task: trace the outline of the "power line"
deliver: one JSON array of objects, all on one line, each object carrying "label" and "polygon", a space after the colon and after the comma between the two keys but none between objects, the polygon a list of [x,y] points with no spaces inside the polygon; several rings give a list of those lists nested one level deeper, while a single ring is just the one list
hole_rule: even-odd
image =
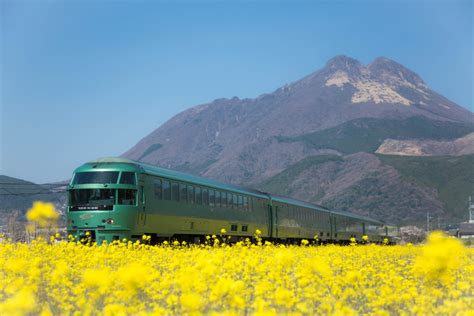
[{"label": "power line", "polygon": [[27,183],[20,183],[4,182],[0,182],[0,185],[12,185],[16,186],[20,185],[31,186],[67,186],[69,183],[60,184],[56,183],[47,183],[43,184]]},{"label": "power line", "polygon": [[[43,192],[39,192],[23,193],[11,193],[13,192],[7,193],[0,193],[0,196],[4,196],[11,195],[15,196],[30,195],[50,194],[63,193],[67,192],[66,190],[62,190],[60,191]],[[10,191],[5,190],[8,192]]]},{"label": "power line", "polygon": [[[59,184],[57,183],[53,184],[49,184],[39,185],[32,183],[20,183],[4,182],[0,182],[0,192],[3,190],[3,191],[7,193],[0,193],[1,196],[22,196],[44,194],[53,194],[57,193],[68,192],[64,190],[54,190],[57,188],[67,186],[64,184]],[[33,189],[37,192],[20,192],[26,190],[33,190]],[[19,192],[13,192],[13,190],[22,190]]]}]

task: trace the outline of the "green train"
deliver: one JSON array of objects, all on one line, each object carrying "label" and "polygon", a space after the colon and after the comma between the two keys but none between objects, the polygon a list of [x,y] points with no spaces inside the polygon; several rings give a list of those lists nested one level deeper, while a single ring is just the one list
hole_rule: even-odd
[{"label": "green train", "polygon": [[75,170],[68,188],[67,233],[80,238],[86,234],[99,244],[105,241],[140,239],[145,234],[151,237],[152,242],[174,239],[199,242],[207,235],[220,234],[221,229],[225,229],[228,236],[233,240],[254,236],[257,229],[261,231],[262,238],[279,242],[297,242],[302,239],[312,239],[316,237],[322,242],[348,242],[352,236],[361,241],[362,235],[367,235],[370,241],[381,242],[386,238],[393,242],[393,228],[373,219],[344,212],[333,211],[323,207],[292,199],[227,184],[187,174],[153,166],[122,158],[105,158],[86,163]]}]

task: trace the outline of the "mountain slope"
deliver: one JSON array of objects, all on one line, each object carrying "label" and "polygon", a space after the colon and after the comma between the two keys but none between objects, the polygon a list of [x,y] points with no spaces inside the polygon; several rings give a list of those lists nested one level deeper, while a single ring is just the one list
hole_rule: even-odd
[{"label": "mountain slope", "polygon": [[[449,141],[474,131],[474,114],[446,99],[429,88],[418,75],[399,64],[386,58],[378,58],[369,65],[363,65],[350,57],[339,56],[329,60],[325,67],[300,80],[253,99],[218,99],[210,103],[193,107],[175,116],[143,139],[123,155],[128,158],[169,168],[181,170],[232,183],[256,186],[261,184],[307,158],[322,155],[335,155],[349,161],[355,159],[346,157],[360,152],[373,153],[388,138],[401,140],[416,139],[431,139]],[[444,210],[434,191],[416,185],[420,192],[418,197],[439,210]],[[395,168],[383,165],[381,173],[391,180],[392,191],[404,181]],[[360,205],[359,212],[371,214],[380,210],[381,202]],[[306,196],[306,200],[331,203],[331,199],[322,199],[317,187],[313,187],[313,193]],[[344,190],[350,189],[337,180],[337,175],[335,169],[328,179]],[[364,188],[371,185],[367,181],[371,176],[368,172],[359,181],[365,181]],[[371,154],[363,157],[383,164],[376,156]],[[340,168],[348,168],[347,163],[340,163]],[[413,212],[423,212],[416,207],[412,207]],[[386,199],[393,200],[397,196],[391,195]],[[346,206],[334,202],[333,206]]]},{"label": "mountain slope", "polygon": [[20,216],[19,220],[25,220],[24,215],[29,208],[31,207],[34,201],[40,200],[54,203],[58,210],[63,211],[65,207],[66,199],[66,195],[64,192],[64,184],[59,183],[54,185],[40,185],[27,181],[2,175],[0,175],[0,226],[5,225],[8,214],[10,214],[14,211],[19,211]]},{"label": "mountain slope", "polygon": [[[278,140],[282,142],[303,142],[308,146],[318,149],[326,148],[335,150],[342,153],[369,152],[374,152],[388,139],[406,140],[411,139],[417,139],[424,142],[429,141],[443,140],[444,143],[451,144],[453,140],[474,131],[474,125],[465,123],[456,123],[448,121],[434,121],[421,116],[415,116],[405,119],[382,119],[366,118],[356,119],[325,130],[302,135],[295,137],[279,137]],[[464,137],[458,142],[466,147],[472,142],[474,146],[473,139]]]},{"label": "mountain slope", "polygon": [[418,140],[420,139],[412,140],[388,139],[385,140],[375,152],[378,153],[388,155],[420,156],[457,156],[474,154],[474,133],[471,133],[451,141],[441,141],[432,139],[426,140]]},{"label": "mountain slope", "polygon": [[459,221],[465,221],[467,218],[467,196],[474,194],[474,155],[466,155],[458,157],[404,157],[396,156],[378,155],[378,157],[384,164],[392,166],[397,170],[404,179],[421,187],[431,188],[436,190],[440,200],[443,204],[443,208],[448,216]]}]

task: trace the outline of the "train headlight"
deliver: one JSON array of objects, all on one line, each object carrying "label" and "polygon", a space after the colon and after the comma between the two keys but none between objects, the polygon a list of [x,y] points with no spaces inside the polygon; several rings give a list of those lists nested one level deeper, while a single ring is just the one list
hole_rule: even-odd
[{"label": "train headlight", "polygon": [[107,224],[114,224],[114,219],[110,218],[105,221]]}]

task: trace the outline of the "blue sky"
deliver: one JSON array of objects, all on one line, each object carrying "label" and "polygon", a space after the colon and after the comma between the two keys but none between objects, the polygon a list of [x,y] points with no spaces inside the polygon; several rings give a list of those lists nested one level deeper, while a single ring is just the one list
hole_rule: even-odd
[{"label": "blue sky", "polygon": [[415,71],[435,90],[457,103],[473,111],[473,6],[471,1],[151,1],[17,1],[1,0],[0,5],[0,125],[0,173],[37,182],[48,182],[67,179],[75,167],[96,157],[120,155],[149,133],[177,113],[189,107],[223,97],[254,97],[300,78],[322,67],[329,58],[344,53],[367,64],[380,55],[389,57]]}]

